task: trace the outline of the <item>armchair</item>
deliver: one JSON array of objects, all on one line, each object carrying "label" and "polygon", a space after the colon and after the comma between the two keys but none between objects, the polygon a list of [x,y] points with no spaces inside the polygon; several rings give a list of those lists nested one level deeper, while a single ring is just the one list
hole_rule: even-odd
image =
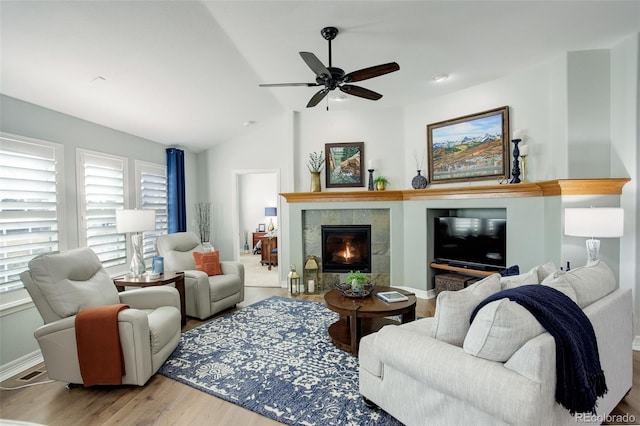
[{"label": "armchair", "polygon": [[85,308],[118,304],[128,304],[131,308],[118,312],[118,329],[124,360],[125,374],[122,378],[122,383],[143,386],[160,367],[177,346],[180,340],[181,328],[180,299],[177,289],[167,286],[143,288],[119,293],[94,252],[88,248],[80,248],[61,253],[39,255],[30,261],[27,269],[20,276],[45,324],[34,331],[34,335],[41,349],[48,374],[51,379],[77,384],[83,384],[77,350],[75,326],[76,313]]},{"label": "armchair", "polygon": [[196,270],[193,252],[203,252],[204,250],[196,234],[192,232],[181,232],[158,236],[157,241],[157,249],[159,254],[164,257],[165,269],[185,272],[185,292],[186,314],[200,319],[204,319],[223,310],[234,306],[244,300],[244,265],[238,262],[228,261],[220,261],[222,275],[209,276],[204,272]]}]

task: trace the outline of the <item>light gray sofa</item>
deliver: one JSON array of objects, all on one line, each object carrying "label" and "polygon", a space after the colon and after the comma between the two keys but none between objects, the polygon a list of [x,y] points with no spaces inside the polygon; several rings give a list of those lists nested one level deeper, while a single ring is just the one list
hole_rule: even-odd
[{"label": "light gray sofa", "polygon": [[[516,277],[501,278],[496,274],[457,292],[442,292],[437,299],[435,316],[399,326],[387,326],[361,340],[359,353],[360,365],[360,394],[407,425],[555,425],[600,424],[632,387],[632,298],[630,290],[618,289],[613,272],[602,261],[594,265],[575,269],[567,273],[550,271],[549,265],[540,266]],[[609,392],[598,400],[596,416],[578,414],[574,417],[555,400],[556,369],[554,340],[526,309],[506,299],[489,303],[480,310],[470,327],[469,320],[471,312],[480,301],[501,289],[539,282],[554,287],[572,298],[583,310],[593,325]]]},{"label": "light gray sofa", "polygon": [[181,232],[157,236],[157,252],[164,257],[164,266],[167,271],[183,271],[185,275],[185,293],[186,315],[201,319],[205,319],[221,311],[234,306],[244,300],[244,265],[238,262],[228,261],[221,261],[222,275],[209,276],[204,272],[196,270],[193,252],[205,252],[196,234],[192,232]]},{"label": "light gray sofa", "polygon": [[45,323],[33,332],[41,349],[48,375],[51,379],[77,384],[83,384],[77,350],[75,324],[76,314],[84,308],[117,304],[128,304],[131,308],[118,312],[118,327],[126,374],[122,378],[122,384],[144,385],[172,353],[179,343],[181,334],[181,320],[179,295],[177,289],[167,286],[142,288],[118,293],[112,280],[104,269],[95,253],[90,248],[79,248],[60,253],[40,255],[29,261],[28,269],[19,275]]}]

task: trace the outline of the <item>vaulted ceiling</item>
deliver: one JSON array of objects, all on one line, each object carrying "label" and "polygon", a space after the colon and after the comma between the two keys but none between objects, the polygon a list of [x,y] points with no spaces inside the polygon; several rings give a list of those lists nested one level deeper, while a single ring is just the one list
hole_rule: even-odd
[{"label": "vaulted ceiling", "polygon": [[[303,110],[318,87],[259,88],[260,83],[313,82],[315,75],[297,53],[309,50],[328,66],[327,43],[319,33],[324,26],[335,26],[341,31],[332,44],[333,65],[347,72],[392,61],[398,62],[401,70],[357,84],[385,95],[376,102],[349,96],[343,102],[328,98],[331,109],[352,109],[400,107],[496,79],[570,51],[609,48],[631,34],[640,32],[640,1],[287,1],[1,1],[0,6],[0,93],[154,141],[183,146],[198,151],[227,140],[246,130],[246,122],[262,122],[284,111]],[[433,75],[447,73],[451,77],[442,83],[433,82]],[[326,108],[327,100],[315,107]]]}]

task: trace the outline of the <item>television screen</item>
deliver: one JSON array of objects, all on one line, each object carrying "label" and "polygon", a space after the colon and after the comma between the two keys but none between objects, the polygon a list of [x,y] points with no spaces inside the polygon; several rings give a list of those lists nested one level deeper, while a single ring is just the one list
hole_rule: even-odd
[{"label": "television screen", "polygon": [[484,267],[506,267],[506,219],[451,217],[436,217],[434,227],[434,256],[438,262],[447,262],[453,265]]}]

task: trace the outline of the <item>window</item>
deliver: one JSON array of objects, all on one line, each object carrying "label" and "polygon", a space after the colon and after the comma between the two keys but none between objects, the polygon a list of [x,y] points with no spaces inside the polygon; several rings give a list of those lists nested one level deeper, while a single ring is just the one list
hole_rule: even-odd
[{"label": "window", "polygon": [[61,165],[63,150],[62,145],[3,134],[0,138],[0,292],[8,291],[24,287],[18,275],[26,269],[29,261],[38,254],[60,251],[60,241],[59,210],[61,212],[63,180]]},{"label": "window", "polygon": [[135,165],[136,171],[136,183],[137,207],[143,209],[152,209],[156,211],[156,230],[151,232],[144,232],[143,250],[145,262],[148,267],[151,263],[146,261],[157,255],[156,246],[156,240],[158,235],[167,234],[168,225],[167,220],[167,179],[166,166],[140,161],[136,161]]},{"label": "window", "polygon": [[127,260],[125,235],[116,233],[115,210],[124,209],[127,204],[127,158],[78,149],[77,154],[78,168],[77,166],[78,182],[79,240],[81,246],[87,246],[94,250],[105,268],[126,264]]}]

